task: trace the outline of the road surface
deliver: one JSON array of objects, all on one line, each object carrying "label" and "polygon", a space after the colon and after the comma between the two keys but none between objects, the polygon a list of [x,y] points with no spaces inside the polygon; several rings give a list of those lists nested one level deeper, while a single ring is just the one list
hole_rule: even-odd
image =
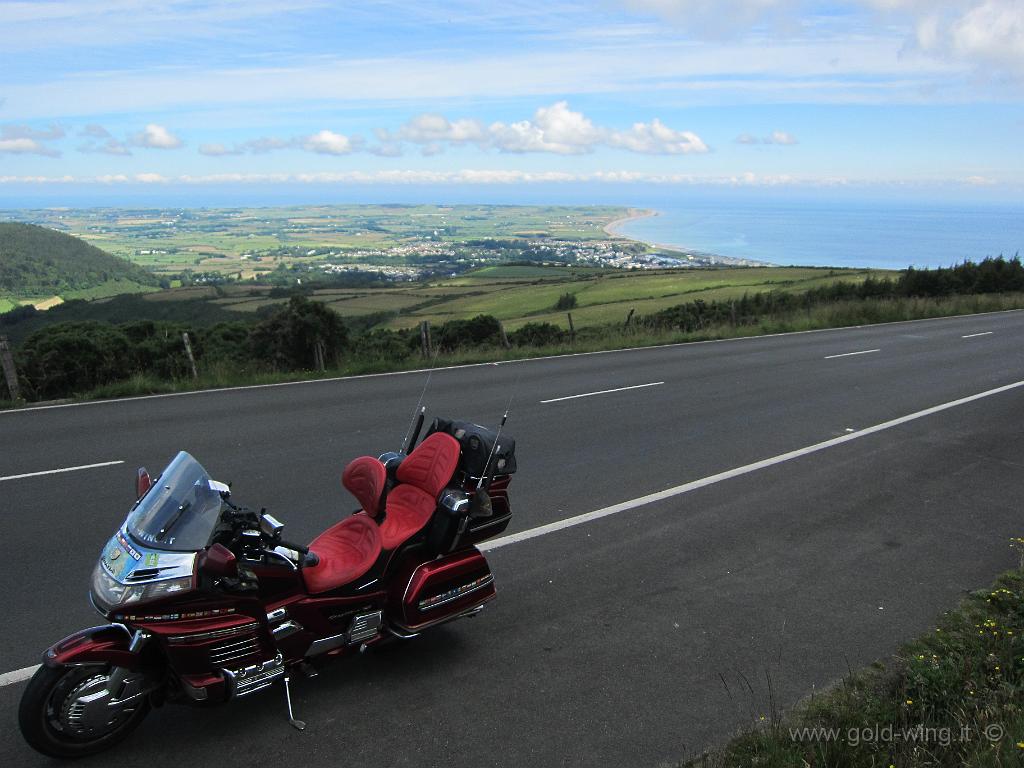
[{"label": "road surface", "polygon": [[[511,488],[515,519],[489,555],[500,595],[479,617],[446,626],[405,644],[335,664],[314,680],[297,680],[294,703],[309,728],[302,734],[287,726],[283,694],[277,688],[210,712],[169,706],[153,713],[120,751],[80,762],[105,766],[112,759],[150,766],[216,761],[223,766],[295,761],[372,766],[655,766],[699,752],[777,706],[785,707],[928,628],[938,613],[1016,562],[1007,539],[1023,534],[1024,312],[976,316],[435,370],[425,400],[430,413],[494,424],[514,394],[507,430],[517,438],[519,469]],[[399,447],[427,375],[412,373],[0,412],[0,521],[4,542],[5,628],[0,649],[0,743],[0,763],[11,767],[48,764],[21,742],[14,720],[24,677],[48,643],[99,620],[86,601],[89,576],[100,548],[122,520],[131,502],[135,466],[159,470],[180,448],[189,450],[244,503],[263,506],[285,523],[288,539],[309,540],[356,505],[339,484],[346,460]]]}]

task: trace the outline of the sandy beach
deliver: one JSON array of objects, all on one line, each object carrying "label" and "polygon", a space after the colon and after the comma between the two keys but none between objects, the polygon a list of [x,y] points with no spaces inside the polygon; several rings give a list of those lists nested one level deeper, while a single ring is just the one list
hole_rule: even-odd
[{"label": "sandy beach", "polygon": [[624,234],[620,231],[620,227],[624,224],[631,221],[658,216],[661,212],[651,209],[629,209],[627,216],[616,219],[603,227],[604,232],[610,236],[642,243],[652,248],[688,255],[699,256],[713,264],[718,264],[730,266],[775,266],[774,264],[754,260],[733,258],[686,248],[677,245],[637,239]]},{"label": "sandy beach", "polygon": [[619,231],[619,227],[625,223],[633,220],[647,218],[660,215],[658,211],[654,210],[629,209],[628,215],[614,220],[603,227],[603,231],[610,236],[626,239],[633,239],[623,234]]}]

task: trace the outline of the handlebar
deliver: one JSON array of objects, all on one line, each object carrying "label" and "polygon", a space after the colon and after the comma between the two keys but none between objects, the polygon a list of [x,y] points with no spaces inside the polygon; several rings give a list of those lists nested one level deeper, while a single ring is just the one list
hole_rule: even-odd
[{"label": "handlebar", "polygon": [[295,551],[302,555],[305,555],[309,553],[309,549],[307,547],[280,539],[276,539],[275,542],[278,545]]}]

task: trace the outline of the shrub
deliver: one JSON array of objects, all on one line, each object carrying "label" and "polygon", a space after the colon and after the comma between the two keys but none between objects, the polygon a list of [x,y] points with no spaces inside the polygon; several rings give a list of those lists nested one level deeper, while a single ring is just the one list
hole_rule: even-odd
[{"label": "shrub", "polygon": [[339,314],[324,305],[302,296],[291,296],[290,301],[253,329],[251,337],[252,351],[254,356],[267,362],[276,369],[285,370],[311,369],[315,367],[317,343],[322,343],[325,365],[337,363],[341,352],[348,343],[347,330]]},{"label": "shrub", "polygon": [[451,350],[461,347],[499,344],[501,340],[501,329],[499,321],[493,316],[482,314],[468,320],[454,320],[444,323],[441,327],[434,340],[442,349]]},{"label": "shrub", "polygon": [[510,343],[520,346],[544,346],[556,344],[562,341],[566,334],[562,329],[553,324],[545,322],[530,322],[509,334]]},{"label": "shrub", "polygon": [[19,349],[19,356],[26,385],[37,399],[60,397],[83,391],[131,376],[133,364],[129,340],[123,331],[108,324],[96,322],[57,323],[32,334]]},{"label": "shrub", "polygon": [[578,302],[576,295],[570,292],[566,292],[559,297],[555,305],[555,309],[564,311],[573,309],[577,306]]}]

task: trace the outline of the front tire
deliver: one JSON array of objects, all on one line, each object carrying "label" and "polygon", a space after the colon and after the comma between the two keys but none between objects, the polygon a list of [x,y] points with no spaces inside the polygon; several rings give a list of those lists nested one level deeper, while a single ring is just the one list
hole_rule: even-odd
[{"label": "front tire", "polygon": [[19,727],[27,743],[40,753],[56,758],[75,758],[93,754],[113,746],[132,732],[145,717],[149,709],[149,697],[145,696],[120,706],[110,707],[109,719],[101,723],[86,723],[81,717],[83,697],[101,695],[110,673],[110,666],[91,666],[77,667],[40,667],[31,679],[22,696],[19,708]]}]

